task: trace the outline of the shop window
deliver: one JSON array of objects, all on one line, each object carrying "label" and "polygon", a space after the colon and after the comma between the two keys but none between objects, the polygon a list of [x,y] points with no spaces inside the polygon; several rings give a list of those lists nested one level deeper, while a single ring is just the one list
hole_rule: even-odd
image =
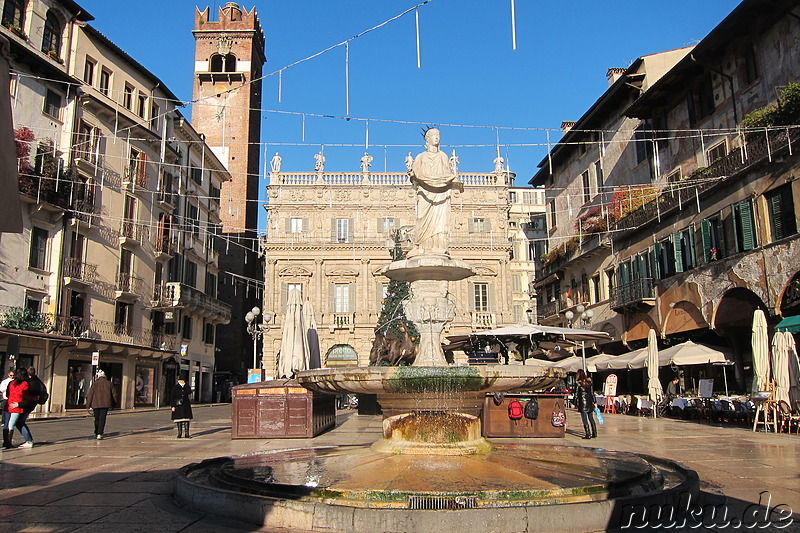
[{"label": "shop window", "polygon": [[351,346],[347,345],[337,345],[332,347],[326,358],[326,366],[332,367],[333,366],[358,366],[358,359],[357,354]]},{"label": "shop window", "polygon": [[135,368],[136,378],[135,387],[134,406],[143,406],[154,405],[155,401],[155,369],[148,366],[137,366]]}]

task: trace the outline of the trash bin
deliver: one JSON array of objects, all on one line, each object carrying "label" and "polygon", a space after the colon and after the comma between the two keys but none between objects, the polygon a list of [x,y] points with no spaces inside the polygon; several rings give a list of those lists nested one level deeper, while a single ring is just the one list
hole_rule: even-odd
[{"label": "trash bin", "polygon": [[294,380],[273,380],[264,382],[235,386],[233,390],[231,414],[232,418],[232,438],[306,438],[313,437],[335,426],[336,410],[335,406],[336,396],[310,391]]}]

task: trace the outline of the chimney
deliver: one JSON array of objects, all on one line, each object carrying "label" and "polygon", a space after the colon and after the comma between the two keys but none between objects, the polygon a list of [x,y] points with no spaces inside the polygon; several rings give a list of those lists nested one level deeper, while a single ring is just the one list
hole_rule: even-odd
[{"label": "chimney", "polygon": [[611,86],[625,73],[626,69],[622,68],[615,67],[613,68],[609,68],[607,72],[608,86]]},{"label": "chimney", "polygon": [[561,127],[562,135],[567,133],[575,126],[577,122],[575,121],[562,121]]}]

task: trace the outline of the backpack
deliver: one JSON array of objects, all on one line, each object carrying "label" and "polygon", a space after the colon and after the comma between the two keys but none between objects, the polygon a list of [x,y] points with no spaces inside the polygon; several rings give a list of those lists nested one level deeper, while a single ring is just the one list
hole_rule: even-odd
[{"label": "backpack", "polygon": [[520,402],[516,399],[512,399],[509,403],[508,410],[508,415],[510,419],[514,420],[518,420],[523,418],[523,408]]},{"label": "backpack", "polygon": [[525,406],[524,413],[525,418],[533,420],[537,419],[539,415],[539,409],[538,402],[537,398],[531,398]]},{"label": "backpack", "polygon": [[37,404],[41,405],[45,405],[46,403],[49,398],[49,394],[46,389],[43,386],[43,390],[39,396],[37,402]]}]

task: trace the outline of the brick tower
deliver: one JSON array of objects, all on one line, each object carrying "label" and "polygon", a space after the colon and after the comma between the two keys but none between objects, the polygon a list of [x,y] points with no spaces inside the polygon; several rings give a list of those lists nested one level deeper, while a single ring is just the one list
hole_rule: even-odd
[{"label": "brick tower", "polygon": [[264,278],[258,255],[257,238],[261,85],[262,68],[265,61],[263,32],[254,7],[250,12],[242,10],[237,2],[228,2],[218,10],[218,21],[210,20],[209,8],[196,11],[193,34],[196,42],[192,114],[192,123],[196,130],[204,134],[207,144],[227,167],[232,177],[231,181],[223,184],[220,196],[220,206],[223,236],[227,239],[220,251],[220,277],[219,298],[232,305],[231,323],[218,328],[216,345],[223,348],[217,355],[217,370],[237,371],[253,365],[253,354],[244,316],[253,306],[260,306],[259,291],[251,281]]}]

